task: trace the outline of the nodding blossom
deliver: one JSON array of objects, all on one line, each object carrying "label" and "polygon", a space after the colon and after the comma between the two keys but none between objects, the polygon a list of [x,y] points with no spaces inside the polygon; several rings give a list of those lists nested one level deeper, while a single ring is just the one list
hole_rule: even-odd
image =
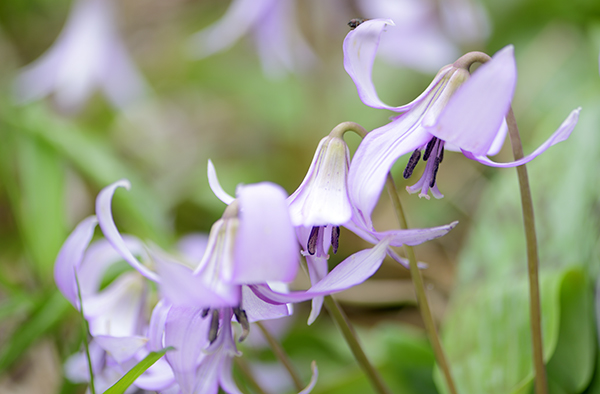
[{"label": "nodding blossom", "polygon": [[242,37],[250,34],[254,40],[264,71],[267,76],[276,78],[284,76],[289,73],[297,73],[305,71],[316,62],[316,56],[303,38],[297,23],[295,9],[296,5],[294,0],[233,0],[224,16],[217,22],[193,35],[189,43],[189,50],[196,58],[202,58],[226,50]]},{"label": "nodding blossom", "polygon": [[40,99],[51,94],[58,107],[68,113],[77,112],[96,89],[100,89],[116,108],[123,109],[144,97],[147,90],[146,83],[130,58],[118,32],[113,0],[76,0],[65,26],[54,44],[38,59],[24,68],[15,81],[15,90],[18,101],[24,103]]},{"label": "nodding blossom", "polygon": [[522,159],[507,163],[497,163],[486,157],[498,153],[505,139],[507,128],[504,120],[510,108],[516,82],[516,67],[512,46],[507,46],[478,68],[471,76],[460,61],[442,68],[427,89],[411,103],[398,107],[391,107],[383,103],[378,97],[371,78],[372,68],[380,37],[386,25],[391,24],[391,20],[371,20],[363,23],[348,34],[344,42],[344,67],[355,83],[361,100],[368,106],[387,109],[399,113],[390,123],[372,131],[363,139],[354,156],[348,175],[351,200],[364,218],[370,217],[385,183],[385,178],[391,167],[400,156],[412,152],[404,174],[404,178],[409,178],[421,157],[427,163],[421,179],[414,185],[406,188],[411,193],[420,192],[419,196],[427,198],[429,190],[436,199],[443,197],[437,187],[437,173],[444,156],[444,150],[460,151],[469,158],[492,167],[513,167],[527,163],[553,145],[567,139],[577,123],[580,108],[573,110],[551,137],[532,153]]}]

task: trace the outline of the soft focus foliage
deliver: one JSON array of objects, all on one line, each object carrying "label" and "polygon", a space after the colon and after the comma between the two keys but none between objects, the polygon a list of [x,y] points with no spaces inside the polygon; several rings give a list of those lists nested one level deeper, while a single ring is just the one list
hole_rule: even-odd
[{"label": "soft focus foliage", "polygon": [[[123,177],[131,180],[131,191],[115,194],[113,209],[118,228],[176,254],[178,240],[191,233],[207,233],[223,212],[223,205],[209,188],[206,169],[208,158],[215,162],[223,188],[232,194],[239,183],[276,182],[290,194],[301,184],[320,140],[339,122],[354,121],[371,130],[388,123],[390,113],[364,106],[343,66],[342,44],[351,18],[395,16],[366,14],[364,1],[290,1],[303,42],[310,50],[307,65],[267,76],[268,64],[255,47],[255,35],[245,34],[228,49],[197,60],[189,56],[190,36],[216,23],[226,13],[230,2],[209,0],[114,0],[118,31],[130,57],[147,84],[145,99],[119,111],[96,89],[76,112],[59,107],[54,96],[19,106],[13,92],[18,75],[52,46],[66,23],[73,0],[1,0],[0,15],[0,392],[83,393],[86,386],[67,381],[62,366],[69,356],[81,350],[84,339],[79,314],[57,290],[52,275],[54,261],[64,240],[80,220],[94,213],[94,199],[101,189]],[[540,145],[574,108],[582,107],[579,123],[570,138],[528,163],[538,230],[546,354],[551,393],[600,393],[600,371],[594,293],[600,269],[600,111],[600,77],[597,70],[600,45],[600,2],[591,0],[462,1],[486,10],[479,36],[469,40],[452,37],[450,53],[480,50],[491,55],[512,43],[519,77],[512,103],[527,154]],[[429,264],[424,273],[430,299],[461,393],[525,393],[531,390],[532,374],[522,217],[514,169],[494,169],[447,151],[437,182],[445,197],[431,202],[403,192],[413,181],[401,178],[408,156],[402,156],[392,168],[411,228],[434,227],[458,220],[460,224],[446,236],[416,247],[417,259]],[[372,279],[337,296],[355,324],[366,351],[394,393],[435,394],[443,390],[416,306],[408,271],[388,257]],[[317,361],[320,376],[313,393],[366,393],[371,388],[325,312],[307,327],[310,304],[296,304],[293,316],[270,322],[305,383],[311,378],[310,361]],[[377,59],[374,66],[374,84],[383,103],[405,104],[422,93],[444,62],[431,67],[436,57],[408,64],[410,69]],[[257,381],[270,392],[293,392],[291,382],[254,326],[248,339],[238,347]],[[329,259],[329,270],[353,253],[372,246],[343,228],[338,253]],[[374,226],[381,231],[398,228],[385,193],[373,213]],[[454,31],[452,12],[432,19],[423,14],[435,33]],[[121,261],[104,275],[102,289],[130,267]],[[232,376],[243,392],[255,391],[236,365]],[[290,286],[297,291],[311,286],[302,271]],[[494,159],[500,162],[513,161],[508,142]],[[360,139],[347,136],[352,154]],[[430,2],[447,6],[455,2],[443,0]]]}]

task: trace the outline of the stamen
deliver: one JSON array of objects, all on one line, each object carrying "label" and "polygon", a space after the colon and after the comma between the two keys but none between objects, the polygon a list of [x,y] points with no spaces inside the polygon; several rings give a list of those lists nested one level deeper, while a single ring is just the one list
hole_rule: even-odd
[{"label": "stamen", "polygon": [[411,177],[414,170],[416,166],[417,165],[421,155],[421,153],[420,149],[416,149],[412,154],[404,171],[403,175],[404,179],[407,179]]},{"label": "stamen", "polygon": [[443,145],[440,149],[440,151],[438,155],[440,163],[443,161],[444,155],[444,150]]},{"label": "stamen", "polygon": [[204,318],[207,316],[210,310],[210,308],[205,308],[207,309],[203,309],[201,313],[201,317]]},{"label": "stamen", "polygon": [[437,173],[439,168],[439,164],[441,163],[441,160],[439,156],[435,158],[431,181],[429,186],[432,188],[434,187],[436,180]]},{"label": "stamen", "polygon": [[332,247],[333,249],[333,253],[336,254],[338,249],[339,243],[340,230],[339,226],[335,226],[332,228],[331,241]]},{"label": "stamen", "polygon": [[425,150],[423,157],[423,161],[427,161],[431,154],[435,144],[436,144],[437,140],[438,140],[437,137],[433,137],[428,143]]},{"label": "stamen", "polygon": [[308,241],[307,246],[308,253],[313,256],[316,252],[316,249],[319,231],[320,227],[316,226],[314,226],[311,231]]},{"label": "stamen", "polygon": [[250,331],[250,327],[247,315],[245,311],[239,307],[235,307],[237,308],[233,308],[233,311],[237,321],[239,322],[242,328],[242,333],[238,340],[238,342],[242,342],[249,335]]},{"label": "stamen", "polygon": [[216,340],[218,332],[219,326],[219,311],[215,309],[216,310],[212,310],[211,320],[209,332],[208,337],[210,344],[211,344]]}]

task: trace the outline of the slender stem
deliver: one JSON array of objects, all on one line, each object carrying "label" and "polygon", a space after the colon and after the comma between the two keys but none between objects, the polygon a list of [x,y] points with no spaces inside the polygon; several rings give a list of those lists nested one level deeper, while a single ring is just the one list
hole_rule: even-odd
[{"label": "slender stem", "polygon": [[[535,386],[536,394],[545,394],[548,392],[545,368],[543,356],[543,348],[541,322],[541,304],[540,300],[538,268],[539,264],[534,216],[533,205],[527,170],[525,165],[516,167],[519,183],[524,224],[526,238],[529,281],[531,329],[535,375]],[[524,157],[521,141],[515,117],[511,106],[506,119],[515,161]]]},{"label": "slender stem", "polygon": [[342,333],[355,358],[366,375],[376,392],[380,394],[392,394],[377,371],[369,361],[360,344],[353,328],[347,317],[337,302],[330,296],[324,296],[324,303],[334,321]]},{"label": "slender stem", "polygon": [[77,288],[77,292],[79,303],[79,307],[80,313],[82,320],[82,329],[84,337],[84,344],[88,366],[88,369],[90,377],[90,390],[91,394],[96,394],[94,382],[94,377],[92,363],[90,354],[89,349],[88,341],[87,341],[89,330],[89,326],[84,314],[82,298],[77,274],[74,270],[74,272]]},{"label": "slender stem", "polygon": [[261,322],[255,322],[263,334],[270,346],[276,356],[284,366],[287,370],[294,383],[295,387],[298,391],[303,391],[304,386],[300,377],[291,361],[287,355],[279,342],[271,334]]},{"label": "slender stem", "polygon": [[[443,373],[450,393],[455,394],[457,393],[448,362],[436,329],[436,325],[427,300],[424,283],[420,272],[413,248],[408,245],[404,245],[405,252],[409,260],[410,271],[416,294],[417,300],[426,331],[434,351],[439,366]],[[386,183],[389,194],[395,209],[398,220],[402,229],[408,228],[405,216],[392,175],[388,173]]]},{"label": "slender stem", "polygon": [[254,391],[260,394],[268,394],[259,384],[255,379],[246,362],[242,357],[235,357],[234,360],[235,363],[249,385],[254,389]]}]

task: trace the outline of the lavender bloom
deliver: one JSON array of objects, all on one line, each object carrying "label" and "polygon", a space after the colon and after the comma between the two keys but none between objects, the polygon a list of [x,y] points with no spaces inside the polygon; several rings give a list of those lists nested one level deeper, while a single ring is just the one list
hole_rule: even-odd
[{"label": "lavender bloom", "polygon": [[20,102],[30,102],[54,93],[53,98],[61,109],[68,112],[77,112],[96,88],[100,88],[115,107],[122,109],[145,96],[146,85],[130,58],[117,30],[112,0],[77,0],[63,30],[54,45],[35,62],[25,67],[16,80],[15,87],[17,98]]},{"label": "lavender bloom", "polygon": [[[160,318],[161,308],[157,306],[149,322],[146,315],[147,303],[147,285],[139,273],[130,271],[124,272],[104,289],[100,290],[102,277],[110,267],[121,260],[120,256],[105,239],[89,244],[97,221],[93,215],[81,222],[65,242],[57,258],[55,266],[55,280],[60,290],[76,308],[81,309],[78,293],[78,282],[82,300],[84,316],[89,324],[92,341],[89,345],[97,388],[103,391],[116,382],[124,373],[147,355],[150,351],[159,349],[149,347],[153,343],[156,330],[151,329]],[[134,382],[136,387],[149,390],[163,390],[174,383],[173,373],[165,360],[160,360]],[[74,382],[89,382],[89,374],[85,353],[82,352],[71,357],[65,365],[67,376]],[[145,255],[142,243],[135,237],[124,237],[124,242],[133,253]]]},{"label": "lavender bloom", "polygon": [[467,0],[458,0],[450,3],[422,0],[359,0],[358,5],[363,17],[371,19],[387,16],[395,22],[395,27],[389,30],[386,38],[381,43],[380,51],[383,59],[390,63],[408,67],[420,71],[428,73],[436,72],[441,65],[449,63],[459,56],[461,45],[474,45],[481,40],[485,40],[489,34],[489,22],[485,11],[477,1]]},{"label": "lavender bloom", "polygon": [[490,61],[483,65],[471,76],[466,69],[454,64],[443,67],[426,90],[411,103],[398,107],[387,106],[378,97],[371,79],[372,68],[380,37],[389,20],[372,20],[364,23],[349,33],[344,42],[345,69],[355,82],[360,98],[365,104],[375,108],[384,108],[401,114],[393,118],[392,122],[369,133],[358,148],[349,171],[350,196],[363,218],[368,220],[382,190],[386,175],[396,160],[406,153],[413,152],[404,173],[404,178],[409,178],[421,156],[427,163],[423,176],[417,184],[407,188],[410,193],[420,192],[419,196],[427,198],[429,189],[436,198],[444,197],[437,188],[436,177],[445,149],[461,152],[469,158],[493,167],[513,167],[527,163],[553,145],[567,139],[577,123],[580,108],[573,111],[550,138],[531,154],[520,160],[507,163],[495,163],[486,156],[498,153],[504,141],[507,128],[503,123],[510,106],[516,82],[516,66],[513,54],[513,47],[509,46],[498,52]]},{"label": "lavender bloom", "polygon": [[[341,224],[372,244],[376,244],[387,237],[390,245],[399,246],[404,244],[416,245],[444,235],[455,226],[456,222],[446,226],[428,229],[395,230],[383,233],[375,231],[370,220],[366,221],[356,214],[349,197],[347,185],[347,175],[350,164],[350,155],[348,147],[343,139],[343,132],[336,127],[329,135],[321,140],[306,176],[299,187],[288,199],[292,222],[296,228],[297,237],[304,250],[303,254],[306,259],[311,283],[316,284],[328,274],[328,252],[331,247],[337,252]],[[308,323],[312,323],[321,311],[323,296],[317,296],[312,299],[312,308]],[[392,248],[388,248],[388,254],[407,267],[406,261],[395,253]]]},{"label": "lavender bloom", "polygon": [[303,72],[315,63],[316,57],[302,36],[295,20],[295,2],[291,0],[233,0],[228,10],[221,20],[192,36],[189,46],[191,53],[198,58],[206,57],[229,48],[238,40],[249,33],[253,36],[261,61],[264,72],[271,77],[281,77],[290,72]]}]

